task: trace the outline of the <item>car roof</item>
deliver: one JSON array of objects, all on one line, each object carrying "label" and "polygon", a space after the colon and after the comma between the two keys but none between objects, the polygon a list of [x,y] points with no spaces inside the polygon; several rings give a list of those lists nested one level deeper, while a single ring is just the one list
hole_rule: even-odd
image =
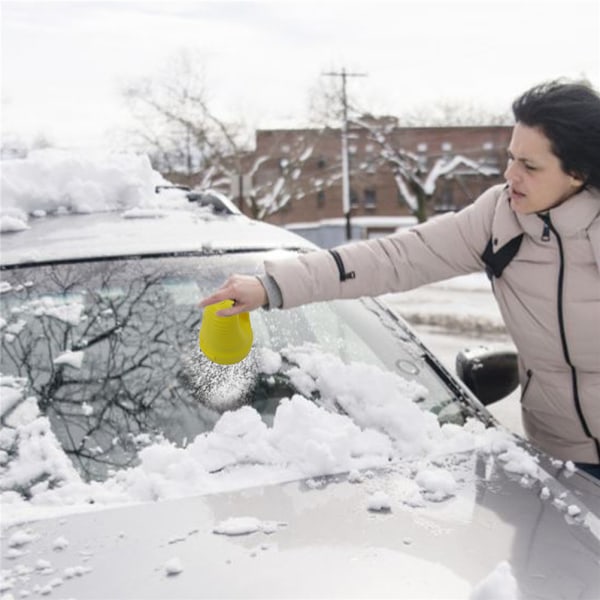
[{"label": "car roof", "polygon": [[212,253],[277,249],[309,250],[316,246],[304,238],[285,229],[249,218],[240,213],[217,214],[208,207],[192,207],[187,210],[171,210],[167,209],[116,211],[88,214],[72,214],[52,215],[29,219],[28,228],[20,231],[4,232],[0,235],[1,263],[4,268],[9,266],[114,257],[188,253],[208,254]]}]

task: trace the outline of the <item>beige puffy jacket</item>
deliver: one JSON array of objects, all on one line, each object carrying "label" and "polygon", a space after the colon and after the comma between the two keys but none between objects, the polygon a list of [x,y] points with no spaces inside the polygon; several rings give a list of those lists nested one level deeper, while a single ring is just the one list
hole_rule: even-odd
[{"label": "beige puffy jacket", "polygon": [[544,215],[523,215],[512,212],[505,186],[496,186],[488,190],[471,205],[456,213],[449,213],[392,236],[340,246],[331,251],[324,250],[282,261],[265,261],[266,272],[275,280],[281,292],[283,308],[324,300],[377,295],[408,290],[429,283],[485,269],[492,277],[493,290],[507,327],[519,352],[523,426],[532,442],[556,458],[589,463],[600,463],[600,190],[584,190]]}]

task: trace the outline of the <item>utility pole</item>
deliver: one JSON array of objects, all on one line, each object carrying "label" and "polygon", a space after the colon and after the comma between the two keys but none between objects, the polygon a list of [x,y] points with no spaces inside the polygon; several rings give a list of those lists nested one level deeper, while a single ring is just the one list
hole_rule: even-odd
[{"label": "utility pole", "polygon": [[342,78],[342,105],[343,113],[341,134],[342,148],[342,195],[343,211],[346,223],[346,240],[352,239],[351,222],[350,187],[349,165],[348,144],[348,114],[346,84],[347,77],[363,77],[367,75],[363,73],[347,73],[344,67],[340,72],[335,72],[323,73],[327,76],[336,76]]}]

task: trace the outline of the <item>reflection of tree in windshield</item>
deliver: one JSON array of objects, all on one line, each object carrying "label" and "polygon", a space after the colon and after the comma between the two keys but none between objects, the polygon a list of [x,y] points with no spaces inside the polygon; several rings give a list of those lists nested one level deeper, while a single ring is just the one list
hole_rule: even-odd
[{"label": "reflection of tree in windshield", "polygon": [[[49,267],[11,272],[12,291],[2,295],[3,317],[9,322],[24,322],[18,335],[2,336],[2,372],[27,378],[29,385],[28,393],[36,397],[40,410],[50,418],[55,432],[76,465],[87,478],[105,477],[109,468],[120,468],[133,462],[141,439],[138,434],[163,435],[179,443],[212,426],[217,416],[194,401],[188,390],[176,382],[182,355],[188,355],[197,342],[200,313],[196,305],[180,301],[173,291],[177,286],[166,284],[156,264],[152,271],[141,261],[124,263],[98,263]],[[84,352],[80,368],[58,358],[69,352]],[[172,283],[175,274],[170,270],[169,276]]]},{"label": "reflection of tree in windshield", "polygon": [[[465,416],[454,404],[455,397],[422,358],[422,352],[398,326],[388,311],[371,302],[367,311],[363,302],[321,303],[287,311],[258,311],[252,315],[255,343],[249,356],[236,366],[214,365],[197,348],[201,316],[197,299],[223,282],[225,271],[255,272],[257,257],[216,258],[176,258],[67,264],[5,271],[0,297],[2,337],[1,375],[23,380],[22,405],[32,398],[52,425],[52,430],[84,479],[104,479],[112,471],[137,463],[139,449],[163,438],[181,446],[212,429],[222,413],[249,402],[269,424],[281,398],[299,393],[336,412],[349,412],[341,400],[320,387],[327,379],[311,374],[298,360],[298,354],[289,355],[285,348],[304,347],[306,356],[323,351],[340,361],[331,375],[336,380],[342,364],[372,365],[405,379],[419,382],[427,392],[414,397],[423,409],[437,412],[442,406],[457,411],[457,422]],[[10,419],[17,402],[1,414],[0,450],[9,462],[18,454],[17,426]],[[439,412],[440,420],[448,420],[448,410]]]}]

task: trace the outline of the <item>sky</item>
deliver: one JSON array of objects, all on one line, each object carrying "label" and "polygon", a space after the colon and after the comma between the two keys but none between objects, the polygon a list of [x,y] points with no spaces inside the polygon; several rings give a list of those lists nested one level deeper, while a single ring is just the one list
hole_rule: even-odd
[{"label": "sky", "polygon": [[559,77],[585,77],[600,88],[600,3],[596,0],[401,0],[382,2],[325,1],[188,1],[2,0],[0,6],[2,45],[2,137],[19,136],[28,140],[43,136],[62,147],[114,146],[131,119],[120,93],[124,85],[161,73],[183,49],[194,53],[205,82],[211,108],[222,120],[242,121],[250,128],[294,127],[306,122],[311,91],[323,83],[324,73],[345,71],[366,75],[348,79],[348,94],[354,102],[374,114],[397,114],[444,101],[474,103],[494,112],[504,112],[516,96],[539,81]]}]

